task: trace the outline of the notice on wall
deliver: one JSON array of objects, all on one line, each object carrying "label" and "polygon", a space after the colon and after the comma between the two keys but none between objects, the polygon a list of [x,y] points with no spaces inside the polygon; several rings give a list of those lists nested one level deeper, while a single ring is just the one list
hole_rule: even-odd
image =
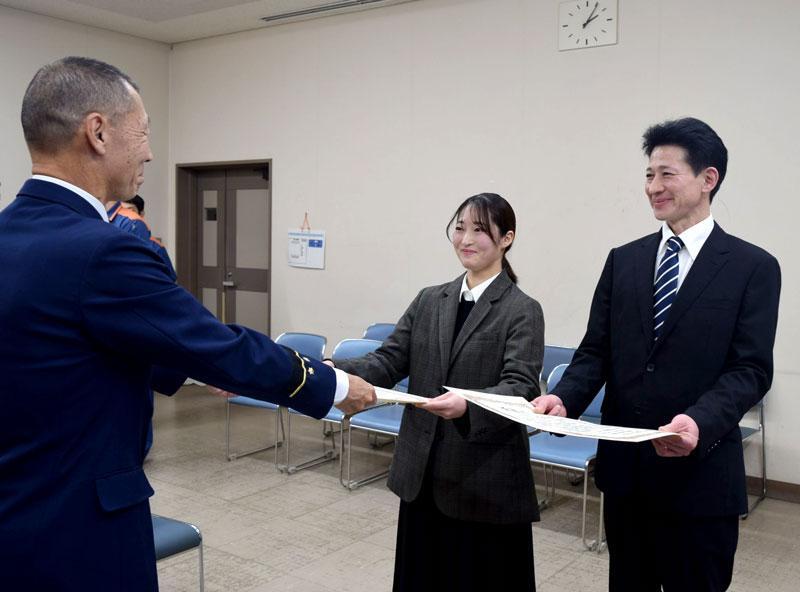
[{"label": "notice on wall", "polygon": [[325,265],[325,248],[326,244],[325,231],[288,230],[288,264],[293,267],[313,269],[324,269]]}]

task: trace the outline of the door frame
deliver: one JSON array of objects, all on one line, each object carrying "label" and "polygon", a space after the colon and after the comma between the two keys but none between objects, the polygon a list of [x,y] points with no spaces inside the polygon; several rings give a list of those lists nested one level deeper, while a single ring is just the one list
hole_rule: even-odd
[{"label": "door frame", "polygon": [[[197,190],[197,173],[211,169],[247,168],[254,166],[266,166],[269,173],[268,181],[270,196],[268,210],[271,241],[273,236],[272,220],[273,186],[273,174],[272,159],[257,159],[253,160],[221,161],[198,163],[179,163],[175,165],[176,183],[176,227],[176,268],[179,284],[189,291],[199,300],[197,271],[199,238],[196,220],[199,214],[197,202],[193,198]],[[268,328],[271,332],[272,300],[270,296]],[[273,261],[272,248],[269,249],[270,280]]]}]

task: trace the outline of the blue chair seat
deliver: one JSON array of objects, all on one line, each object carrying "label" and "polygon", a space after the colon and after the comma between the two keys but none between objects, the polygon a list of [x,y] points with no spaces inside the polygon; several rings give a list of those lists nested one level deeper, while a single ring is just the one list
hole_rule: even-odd
[{"label": "blue chair seat", "polygon": [[541,462],[583,470],[587,461],[596,456],[597,448],[597,440],[572,436],[557,437],[549,433],[540,433],[530,437],[531,457],[533,461]]},{"label": "blue chair seat", "polygon": [[199,562],[198,569],[199,591],[204,592],[204,568],[202,534],[197,527],[189,523],[156,515],[151,515],[155,548],[156,561],[197,548]]},{"label": "blue chair seat", "polygon": [[229,403],[249,407],[268,409],[275,410],[279,407],[272,403],[248,397],[244,396],[234,396],[229,399]]},{"label": "blue chair seat", "polygon": [[404,409],[403,405],[388,405],[366,410],[353,416],[350,422],[352,428],[362,429],[395,435],[399,433],[400,426]]},{"label": "blue chair seat", "polygon": [[185,522],[159,516],[153,515],[152,520],[154,535],[156,558],[158,560],[196,548],[202,543],[202,536],[199,530],[195,526]]}]

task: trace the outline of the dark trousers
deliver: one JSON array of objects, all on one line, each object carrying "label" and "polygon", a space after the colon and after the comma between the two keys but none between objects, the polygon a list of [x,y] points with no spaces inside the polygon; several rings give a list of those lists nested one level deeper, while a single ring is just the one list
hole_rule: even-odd
[{"label": "dark trousers", "polygon": [[738,536],[739,516],[707,517],[688,516],[683,514],[661,512],[654,501],[636,496],[606,496],[604,519],[610,556],[609,592],[724,592],[731,581]]}]

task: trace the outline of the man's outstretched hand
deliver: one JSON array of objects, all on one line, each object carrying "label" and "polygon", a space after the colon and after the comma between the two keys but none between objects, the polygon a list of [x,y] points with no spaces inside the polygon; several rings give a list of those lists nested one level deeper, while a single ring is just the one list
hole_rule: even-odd
[{"label": "man's outstretched hand", "polygon": [[335,406],[347,415],[351,415],[375,404],[376,400],[376,395],[374,387],[362,379],[356,376],[348,374],[349,386],[347,397]]}]

